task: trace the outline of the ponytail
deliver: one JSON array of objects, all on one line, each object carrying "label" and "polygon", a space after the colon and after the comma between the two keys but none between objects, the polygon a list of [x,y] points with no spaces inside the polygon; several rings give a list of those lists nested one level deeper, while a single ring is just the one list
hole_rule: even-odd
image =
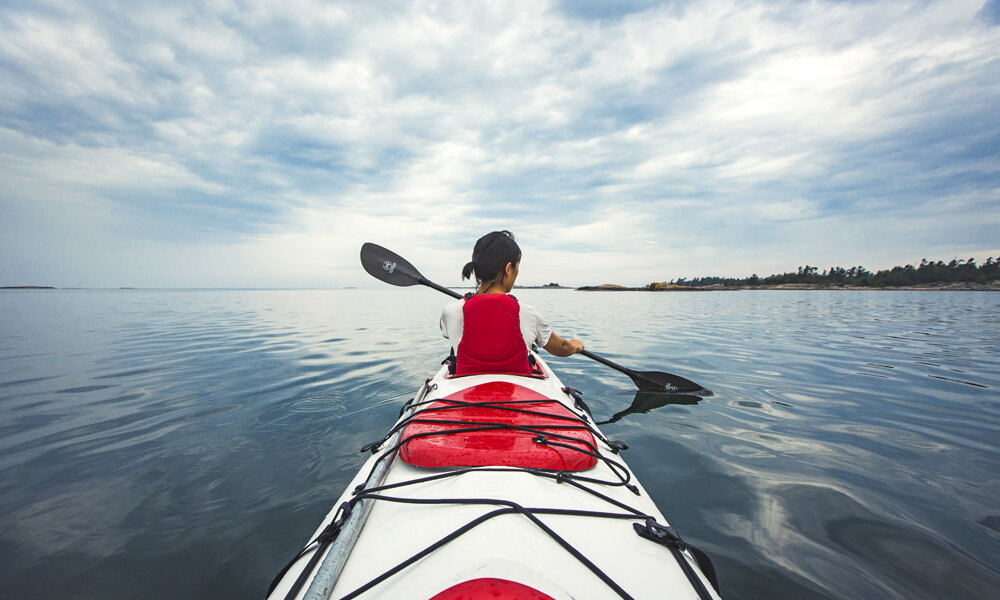
[{"label": "ponytail", "polygon": [[472,275],[474,270],[475,264],[472,260],[463,267],[462,272],[462,279],[468,279]]}]

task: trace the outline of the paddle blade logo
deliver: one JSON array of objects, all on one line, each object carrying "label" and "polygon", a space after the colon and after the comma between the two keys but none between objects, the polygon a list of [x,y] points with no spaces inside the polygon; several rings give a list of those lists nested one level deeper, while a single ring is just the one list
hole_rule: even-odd
[{"label": "paddle blade logo", "polygon": [[383,265],[383,269],[387,271],[391,274],[393,273],[397,265],[393,262],[387,261],[385,261]]}]

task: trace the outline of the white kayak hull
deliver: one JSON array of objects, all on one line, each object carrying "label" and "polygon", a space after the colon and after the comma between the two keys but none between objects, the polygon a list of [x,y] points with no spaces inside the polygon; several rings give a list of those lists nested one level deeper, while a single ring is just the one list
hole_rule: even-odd
[{"label": "white kayak hull", "polygon": [[[284,572],[268,597],[272,599],[381,598],[427,600],[472,580],[500,580],[522,584],[555,600],[591,598],[719,598],[712,584],[683,544],[658,543],[639,534],[636,525],[662,537],[667,521],[583,408],[539,357],[546,378],[505,375],[449,376],[446,366],[427,382],[400,418],[418,422],[435,411],[425,412],[433,401],[494,385],[526,390],[559,402],[593,432],[599,458],[591,468],[569,471],[544,467],[515,468],[499,466],[413,466],[420,458],[401,458],[397,445],[410,435],[400,428],[380,444],[311,539],[313,543]],[[549,430],[540,445],[559,445],[561,429]],[[429,436],[407,443],[427,443],[433,456],[439,436]],[[588,456],[571,448],[561,453]],[[316,538],[336,538],[318,545]],[[443,440],[454,445],[459,435]],[[351,507],[345,519],[345,503]]]}]

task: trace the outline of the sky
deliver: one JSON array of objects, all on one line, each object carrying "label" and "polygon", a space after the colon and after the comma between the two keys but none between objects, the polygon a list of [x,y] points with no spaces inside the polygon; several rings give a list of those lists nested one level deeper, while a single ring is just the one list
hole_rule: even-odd
[{"label": "sky", "polygon": [[620,2],[335,2],[306,0],[181,2],[0,1],[0,285],[51,285],[59,287],[377,287],[358,264],[359,247],[370,240],[398,252],[435,282],[457,286],[475,240],[492,229],[510,229],[524,250],[518,284],[642,284],[682,277],[767,275],[807,265],[881,268],[936,259],[1000,257],[1000,1]]}]

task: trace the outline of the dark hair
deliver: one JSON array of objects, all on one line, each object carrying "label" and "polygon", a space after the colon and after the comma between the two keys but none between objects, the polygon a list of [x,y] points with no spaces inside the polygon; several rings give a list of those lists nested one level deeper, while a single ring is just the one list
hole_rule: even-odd
[{"label": "dark hair", "polygon": [[509,263],[516,265],[521,261],[521,251],[510,231],[502,230],[489,233],[482,237],[476,242],[472,256],[472,261],[466,264],[462,271],[463,279],[468,279],[474,272],[478,284],[496,279]]}]

